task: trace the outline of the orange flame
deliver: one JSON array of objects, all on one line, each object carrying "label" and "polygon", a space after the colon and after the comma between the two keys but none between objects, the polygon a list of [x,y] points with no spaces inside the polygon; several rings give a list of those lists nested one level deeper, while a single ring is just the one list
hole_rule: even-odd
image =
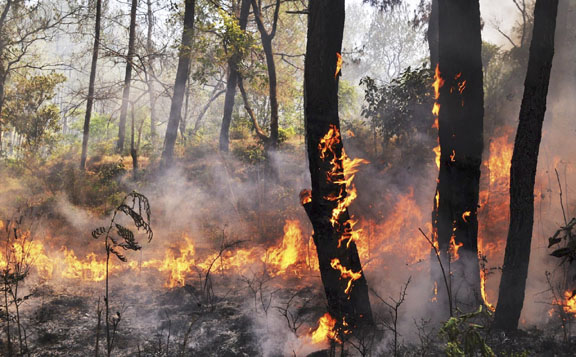
[{"label": "orange flame", "polygon": [[329,313],[325,313],[319,320],[317,329],[311,333],[311,338],[313,343],[317,344],[322,343],[326,341],[332,340],[338,343],[342,342],[338,338],[337,333],[335,329],[336,321]]},{"label": "orange flame", "polygon": [[572,290],[568,290],[564,292],[564,301],[563,308],[565,313],[570,314],[576,316],[576,294],[574,294]]},{"label": "orange flame", "polygon": [[362,277],[362,273],[360,272],[356,272],[356,273],[349,269],[341,265],[339,258],[335,258],[331,260],[331,267],[336,270],[339,270],[341,274],[341,278],[344,279],[349,279],[345,291],[346,295],[347,293],[348,295],[351,290],[353,281],[355,281],[361,278]]},{"label": "orange flame", "polygon": [[336,79],[341,70],[342,66],[342,58],[341,54],[337,52],[336,54],[337,58],[336,65],[336,70],[334,76],[335,80]]}]

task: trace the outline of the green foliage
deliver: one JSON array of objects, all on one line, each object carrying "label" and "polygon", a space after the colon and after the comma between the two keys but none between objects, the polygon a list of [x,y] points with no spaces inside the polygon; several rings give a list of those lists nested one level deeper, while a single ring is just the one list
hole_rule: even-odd
[{"label": "green foliage", "polygon": [[474,356],[491,357],[496,356],[491,348],[486,344],[485,340],[479,332],[485,327],[472,321],[477,319],[488,312],[484,312],[481,305],[477,311],[470,313],[452,317],[445,322],[440,331],[440,336],[446,341],[445,352],[448,357]]},{"label": "green foliage", "polygon": [[361,80],[360,84],[365,86],[365,100],[367,104],[363,109],[362,114],[373,122],[374,126],[378,128],[385,140],[408,138],[413,131],[425,132],[431,125],[430,112],[433,101],[431,90],[432,74],[430,70],[423,66],[415,69],[409,67],[398,77],[392,80],[390,84],[379,86],[373,78],[365,77]]},{"label": "green foliage", "polygon": [[296,135],[296,129],[293,127],[289,127],[287,128],[279,128],[278,131],[279,137],[279,141],[280,143],[285,142],[290,139]]},{"label": "green foliage", "polygon": [[36,149],[42,144],[50,138],[50,135],[59,129],[58,120],[60,115],[58,107],[50,102],[55,95],[55,90],[56,86],[64,82],[66,78],[60,74],[53,73],[46,75],[42,75],[30,76],[26,75],[18,76],[14,83],[8,87],[6,94],[6,98],[2,112],[2,125],[10,124],[25,140],[25,146],[29,149]]},{"label": "green foliage", "polygon": [[251,164],[256,164],[264,162],[266,158],[263,146],[258,144],[252,144],[245,147],[241,146],[237,146],[233,148],[233,153],[235,157],[246,163]]}]

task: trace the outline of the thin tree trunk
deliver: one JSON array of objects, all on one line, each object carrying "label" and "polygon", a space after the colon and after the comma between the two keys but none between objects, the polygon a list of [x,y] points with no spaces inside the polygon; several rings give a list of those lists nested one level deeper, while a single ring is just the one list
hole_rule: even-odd
[{"label": "thin tree trunk", "polygon": [[251,0],[257,26],[261,36],[261,41],[266,59],[269,83],[270,117],[270,138],[269,143],[271,148],[276,148],[279,143],[279,136],[278,132],[279,128],[278,100],[277,95],[277,77],[272,42],[275,36],[277,27],[281,2],[280,0],[276,0],[272,27],[270,31],[266,30],[263,20],[260,6],[257,2],[257,0]]},{"label": "thin tree trunk", "polygon": [[215,87],[210,99],[209,100],[204,106],[198,115],[195,122],[194,127],[192,130],[191,134],[194,135],[197,133],[200,128],[201,122],[204,116],[210,107],[213,102],[219,97],[227,91],[223,90],[217,91],[218,87]]},{"label": "thin tree trunk", "polygon": [[530,254],[534,216],[534,189],[539,149],[542,133],[542,127],[546,109],[546,103],[554,50],[554,41],[558,4],[558,0],[537,0],[535,6],[533,35],[530,48],[529,59],[524,92],[510,170],[510,221],[498,302],[495,314],[494,328],[510,331],[517,329],[524,301]]},{"label": "thin tree trunk", "polygon": [[156,100],[154,90],[154,80],[152,75],[154,72],[153,62],[154,52],[152,39],[153,33],[154,19],[152,9],[152,0],[147,0],[147,19],[148,23],[146,44],[148,57],[147,62],[148,71],[151,74],[147,76],[147,84],[149,97],[150,109],[150,139],[153,145],[156,139]]},{"label": "thin tree trunk", "polygon": [[131,149],[130,151],[132,159],[133,167],[133,179],[136,180],[137,178],[138,166],[139,168],[138,161],[138,150],[135,143],[135,110],[134,105],[132,102],[131,111]]},{"label": "thin tree trunk", "polygon": [[[228,152],[229,148],[229,131],[231,123],[237,84],[239,75],[238,70],[238,66],[241,60],[241,56],[237,53],[233,53],[228,60],[228,76],[224,106],[224,111],[220,135],[219,147],[221,151]],[[251,1],[250,0],[241,0],[240,12],[238,17],[240,29],[245,31],[247,24]]]},{"label": "thin tree trunk", "polygon": [[240,75],[238,78],[238,86],[240,90],[243,100],[245,109],[251,119],[255,131],[260,140],[266,143],[270,140],[269,139],[261,128],[254,112],[250,105],[243,83],[243,79]]},{"label": "thin tree trunk", "polygon": [[[363,326],[372,324],[372,314],[369,300],[367,283],[363,272],[355,242],[347,237],[346,233],[349,229],[349,215],[347,209],[336,215],[335,223],[331,221],[335,210],[343,201],[346,195],[346,184],[338,181],[344,177],[342,162],[343,145],[339,131],[338,98],[337,54],[341,52],[345,13],[345,0],[312,0],[309,4],[308,27],[308,38],[305,61],[305,87],[304,94],[307,147],[312,187],[311,196],[306,190],[301,193],[302,202],[314,229],[313,238],[317,248],[321,276],[328,303],[328,313],[337,320],[337,329],[341,328],[344,320],[349,324],[349,328],[357,331]],[[350,279],[342,275],[337,265],[356,274],[356,279]],[[325,138],[329,136],[333,139],[330,148],[322,153],[321,147],[327,147]]]},{"label": "thin tree trunk", "polygon": [[[7,16],[13,4],[13,0],[7,0],[5,5],[0,16],[0,115],[1,115],[3,107],[5,96],[5,85],[7,78],[7,73],[5,65],[3,60],[2,60],[4,52],[5,52],[6,44],[4,40],[4,29],[6,21]],[[2,127],[0,123],[0,152],[2,152]]]},{"label": "thin tree trunk", "polygon": [[85,169],[89,137],[91,115],[94,99],[94,92],[96,73],[98,56],[100,41],[101,19],[102,0],[96,0],[96,8],[95,31],[92,59],[90,75],[86,110],[84,122],[82,147],[80,167],[83,171]]},{"label": "thin tree trunk", "polygon": [[135,40],[136,16],[138,0],[132,0],[131,5],[129,33],[129,40],[128,51],[126,59],[126,66],[123,92],[119,123],[119,130],[116,151],[121,153],[124,147],[126,126],[126,120],[129,101],[130,97],[131,79],[132,75]]},{"label": "thin tree trunk", "polygon": [[179,58],[175,82],[168,123],[164,144],[164,148],[162,156],[162,165],[169,166],[172,164],[174,148],[177,137],[177,134],[181,117],[182,106],[190,67],[190,59],[192,52],[194,21],[195,0],[185,0],[184,25],[183,24],[182,42],[179,51]]},{"label": "thin tree trunk", "polygon": [[[434,239],[437,239],[443,262],[448,267],[452,298],[458,308],[468,311],[477,308],[481,301],[480,278],[477,243],[478,224],[477,213],[483,145],[483,78],[481,52],[481,32],[479,0],[438,0],[439,32],[439,75],[444,82],[439,89],[438,103],[440,107],[438,119],[439,129],[439,140],[441,151],[439,177],[437,187],[438,198],[434,205]],[[443,279],[435,270],[433,278],[440,287]],[[442,303],[447,301],[446,296],[440,295]],[[444,289],[438,289],[439,293],[445,294]]]}]

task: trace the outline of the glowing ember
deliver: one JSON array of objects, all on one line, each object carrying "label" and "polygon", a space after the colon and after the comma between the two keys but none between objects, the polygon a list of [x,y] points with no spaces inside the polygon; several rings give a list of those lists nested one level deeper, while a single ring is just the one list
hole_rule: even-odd
[{"label": "glowing ember", "polygon": [[317,344],[332,340],[340,343],[340,341],[335,330],[336,321],[329,313],[325,313],[319,320],[317,329],[312,332],[311,337],[313,343]]}]

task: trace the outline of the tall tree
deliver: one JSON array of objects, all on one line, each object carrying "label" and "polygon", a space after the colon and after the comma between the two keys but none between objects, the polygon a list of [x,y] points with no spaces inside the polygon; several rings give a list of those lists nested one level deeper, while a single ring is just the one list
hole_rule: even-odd
[{"label": "tall tree", "polygon": [[438,63],[438,43],[439,29],[438,4],[438,0],[432,0],[430,10],[428,26],[427,34],[426,35],[429,48],[431,68],[435,69]]},{"label": "tall tree", "polygon": [[524,301],[530,255],[534,215],[534,188],[539,149],[542,133],[542,127],[546,109],[546,103],[553,57],[558,0],[537,0],[535,6],[533,36],[531,42],[527,72],[524,86],[524,90],[510,171],[510,221],[498,302],[495,314],[494,328],[510,331],[517,329]]},{"label": "tall tree", "polygon": [[100,42],[101,22],[102,0],[96,0],[96,12],[93,49],[90,75],[86,110],[83,129],[83,136],[80,169],[85,169],[86,162],[90,128],[90,123],[92,110],[94,99],[94,94],[96,73],[98,57]]},{"label": "tall tree", "polygon": [[262,45],[266,60],[268,75],[270,110],[270,140],[269,144],[273,147],[278,147],[278,142],[279,116],[277,88],[277,75],[272,43],[276,34],[279,17],[279,13],[281,4],[281,0],[275,0],[272,22],[270,30],[266,29],[264,22],[262,0],[251,0],[253,10],[255,19],[261,38]]},{"label": "tall tree", "polygon": [[[228,77],[224,105],[224,110],[220,134],[219,147],[221,151],[227,152],[229,149],[229,132],[234,104],[239,75],[238,68],[241,58],[241,53],[235,44],[232,44],[231,49],[233,51],[228,60]],[[240,30],[243,31],[246,29],[251,1],[249,0],[241,0],[241,4],[239,14],[235,14],[238,18]]]},{"label": "tall tree", "polygon": [[124,84],[121,108],[119,120],[119,129],[118,138],[116,151],[121,153],[124,147],[126,126],[127,111],[130,98],[131,79],[132,75],[134,53],[135,47],[136,14],[138,5],[138,0],[132,0],[131,5],[130,18],[128,51],[126,57],[126,66]]},{"label": "tall tree", "polygon": [[367,283],[363,272],[355,242],[352,238],[347,203],[349,186],[345,179],[344,164],[345,158],[340,130],[338,107],[338,88],[340,67],[342,62],[340,57],[345,15],[345,0],[311,0],[309,4],[308,25],[308,40],[306,49],[304,83],[305,126],[308,156],[312,187],[311,193],[305,189],[301,194],[302,203],[314,229],[314,241],[317,248],[321,276],[327,298],[329,314],[336,319],[341,329],[344,319],[353,328],[373,323]]},{"label": "tall tree", "polygon": [[195,0],[185,0],[185,6],[182,37],[181,44],[179,48],[179,58],[168,122],[164,145],[164,149],[162,155],[162,162],[166,167],[172,163],[174,148],[177,137],[178,128],[181,118],[182,105],[186,88],[186,83],[188,79],[189,75],[193,41],[194,22]]},{"label": "tall tree", "polygon": [[152,0],[147,0],[147,12],[146,16],[147,22],[147,33],[146,42],[147,60],[145,66],[144,66],[150,106],[150,141],[154,144],[156,140],[156,95],[154,91],[154,47],[152,37],[153,37],[154,21],[154,16],[152,4]]},{"label": "tall tree", "polygon": [[[36,58],[32,60],[28,57],[36,54],[38,48],[35,44],[42,41],[49,41],[60,27],[72,24],[74,15],[78,13],[82,6],[69,2],[66,7],[58,8],[49,2],[37,2],[32,5],[26,0],[5,0],[0,3],[0,112],[4,106],[5,96],[5,91],[12,73],[23,68],[32,66],[27,61],[34,61],[34,69],[42,69],[51,65],[47,64],[38,64]],[[2,139],[5,120],[0,116],[0,152],[2,148]]]},{"label": "tall tree", "polygon": [[[477,236],[478,230],[477,211],[479,196],[480,169],[482,160],[483,142],[483,75],[481,53],[481,30],[479,0],[438,0],[439,32],[439,59],[436,85],[439,90],[437,101],[440,107],[438,114],[440,154],[440,164],[436,198],[434,205],[434,235],[441,253],[445,267],[449,267],[447,274],[451,276],[450,293],[460,309],[472,309],[477,307],[481,300],[480,279],[478,260]],[[440,287],[444,278],[433,272],[433,277]]]}]

